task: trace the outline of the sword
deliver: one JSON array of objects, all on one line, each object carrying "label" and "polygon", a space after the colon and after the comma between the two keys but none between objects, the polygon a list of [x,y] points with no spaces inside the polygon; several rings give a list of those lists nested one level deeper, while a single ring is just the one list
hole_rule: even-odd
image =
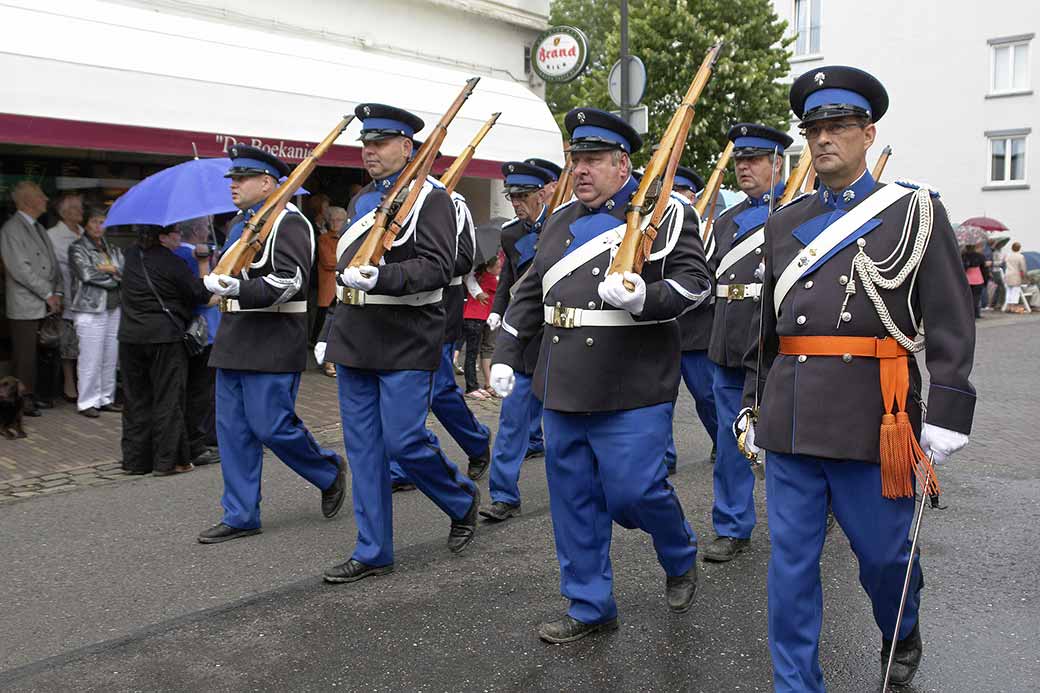
[{"label": "sword", "polygon": [[[903,587],[890,649],[885,671],[881,693],[887,693],[892,668],[902,620],[904,613],[909,591],[913,568],[927,496],[927,485],[924,484],[919,494],[920,500],[916,513],[912,534],[912,540],[907,569],[905,574]],[[923,479],[927,478],[926,474],[918,473],[919,478]],[[932,457],[929,453],[929,464],[933,463]],[[921,464],[916,462],[920,472]]]}]

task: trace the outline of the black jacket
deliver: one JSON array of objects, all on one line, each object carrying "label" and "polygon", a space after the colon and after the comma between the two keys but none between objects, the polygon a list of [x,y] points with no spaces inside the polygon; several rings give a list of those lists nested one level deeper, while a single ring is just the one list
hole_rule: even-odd
[{"label": "black jacket", "polygon": [[443,300],[445,315],[445,326],[444,343],[454,343],[462,337],[464,303],[466,290],[462,280],[472,270],[475,250],[475,238],[472,217],[464,198],[457,193],[452,193],[452,200],[455,207],[457,224],[457,247],[452,277],[452,281],[459,283],[445,287]]},{"label": "black jacket", "polygon": [[[121,286],[121,304],[122,312],[118,334],[119,341],[134,344],[181,342],[187,325],[192,318],[194,307],[208,302],[211,296],[198,276],[194,276],[184,261],[167,248],[157,245],[142,251],[137,244],[126,250]],[[142,254],[151,281],[170,314],[164,312],[146,280],[142,267]]]},{"label": "black jacket", "polygon": [[[500,275],[499,282],[491,311],[504,317],[511,300],[513,291],[518,281],[528,269],[534,256],[533,251],[537,249],[541,232],[546,222],[540,221],[530,226],[515,218],[503,224],[501,238],[502,249],[505,260]],[[523,359],[516,364],[515,371],[529,376],[535,372],[542,335],[543,331],[539,330],[523,342]],[[518,243],[525,247],[522,253]]]},{"label": "black jacket", "polygon": [[[696,307],[683,313],[678,319],[681,337],[681,352],[706,351],[709,347],[712,334],[716,283],[715,278],[715,270],[717,265],[716,244],[714,240],[714,227],[710,232],[708,240],[703,243],[710,285],[710,296]],[[698,222],[699,233],[704,233]],[[695,211],[691,209],[690,214],[696,215]]]}]

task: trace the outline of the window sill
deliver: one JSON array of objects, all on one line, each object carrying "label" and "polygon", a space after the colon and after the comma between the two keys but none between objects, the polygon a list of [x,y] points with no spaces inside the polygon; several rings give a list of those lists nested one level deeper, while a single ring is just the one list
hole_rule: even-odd
[{"label": "window sill", "polygon": [[1025,90],[1019,90],[999,92],[994,92],[986,94],[984,98],[987,99],[995,99],[1020,96],[1028,96],[1033,94],[1033,89],[1027,89]]},{"label": "window sill", "polygon": [[1011,183],[993,183],[982,186],[982,191],[991,191],[1026,190],[1030,189],[1030,185],[1025,182],[1013,182]]},{"label": "window sill", "polygon": [[795,64],[823,60],[824,56],[822,53],[812,53],[814,54],[798,55],[792,56],[789,60],[789,64]]}]

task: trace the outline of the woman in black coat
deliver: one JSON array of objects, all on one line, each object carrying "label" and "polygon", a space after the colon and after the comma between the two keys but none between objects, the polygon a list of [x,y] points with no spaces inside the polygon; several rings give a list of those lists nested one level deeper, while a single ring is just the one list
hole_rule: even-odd
[{"label": "woman in black coat", "polygon": [[180,244],[180,235],[176,228],[147,227],[140,233],[139,241],[126,252],[121,292],[122,318],[119,329],[119,362],[123,377],[125,404],[123,413],[122,468],[129,473],[165,475],[192,471],[184,418],[188,355],[183,340],[185,330],[193,316],[193,307],[208,303],[212,298],[203,283],[173,251]]},{"label": "woman in black coat", "polygon": [[983,291],[989,278],[989,271],[983,254],[977,251],[977,245],[967,245],[962,252],[962,260],[968,282],[972,292],[974,307],[974,314],[976,319],[981,318],[981,300]]}]

